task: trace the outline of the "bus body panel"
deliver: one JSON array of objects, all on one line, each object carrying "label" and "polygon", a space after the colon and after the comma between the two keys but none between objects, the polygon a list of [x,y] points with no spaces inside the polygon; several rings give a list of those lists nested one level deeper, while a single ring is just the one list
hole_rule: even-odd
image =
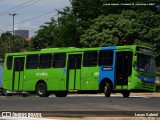
[{"label": "bus body panel", "polygon": [[[99,66],[97,65],[91,66],[93,65],[89,66],[84,66],[84,56],[82,59],[81,77],[81,89],[79,89],[83,91],[92,90],[98,90],[99,88],[99,82],[98,84],[99,80]],[[93,49],[87,50],[89,49],[84,50],[83,57],[84,55],[84,53],[88,51],[90,52],[92,51],[97,52],[101,50],[100,46],[99,48]],[[98,61],[97,60],[95,64],[97,64]]]},{"label": "bus body panel", "polygon": [[145,74],[141,72],[134,71],[132,74],[132,78],[130,82],[129,83],[129,90],[136,90],[136,91],[140,90],[155,91],[156,86],[155,83],[155,79],[156,81],[155,75],[151,74]]},{"label": "bus body panel", "polygon": [[81,90],[98,90],[99,86],[98,80],[99,76],[99,67],[98,66],[96,67],[83,67],[82,70],[81,70],[83,74],[81,74]]},{"label": "bus body panel", "polygon": [[24,75],[24,69],[25,57],[23,56],[19,56],[17,57],[12,57],[14,58],[13,63],[14,63],[13,68],[12,84],[12,90],[17,91],[22,91],[23,89]]},{"label": "bus body panel", "polygon": [[4,65],[0,64],[0,89],[2,86],[2,76],[3,66]]},{"label": "bus body panel", "polygon": [[[134,65],[137,61],[137,56],[138,52],[140,54],[145,54],[150,56],[154,56],[154,54],[152,53],[148,53],[137,51],[137,47],[137,46],[134,45],[132,45],[131,48],[132,49],[134,54],[133,53],[132,69],[132,75],[133,76],[129,77],[128,88],[129,90],[136,91],[142,91],[140,90],[149,91],[155,91],[155,81],[156,75],[155,73],[149,74],[151,73],[137,71],[135,68],[135,65]],[[142,47],[143,49],[143,47],[147,49],[148,50],[149,48],[142,46]],[[141,46],[138,46],[139,47],[141,47]],[[145,61],[145,58],[144,59]]]},{"label": "bus body panel", "polygon": [[113,51],[113,62],[112,66],[100,66],[99,69],[99,73],[100,71],[99,76],[99,84],[100,84],[102,80],[107,79],[111,80],[113,85],[112,87],[114,88],[114,83],[115,77],[114,73],[115,75],[115,65],[116,51],[116,47],[112,46],[114,47],[103,47],[100,49],[104,51],[107,50]]},{"label": "bus body panel", "polygon": [[[10,69],[7,68],[7,60],[8,55],[5,55],[5,59],[6,61],[4,61],[4,67],[3,71],[4,70],[3,75],[2,79],[3,77],[2,81],[3,85],[2,83],[4,89],[6,89],[12,91],[12,82],[13,78],[12,80],[13,74],[13,69],[12,71],[13,67],[13,62],[11,62],[10,67]],[[12,59],[13,61],[13,56]]]},{"label": "bus body panel", "polygon": [[25,78],[24,83],[25,85],[24,90],[28,91],[32,91],[35,90],[36,84],[39,83],[37,82],[41,80],[45,82],[46,82],[48,90],[50,91],[55,90],[65,90],[66,88],[65,84],[66,82],[66,75],[62,72],[66,69],[60,68],[56,69],[52,68],[48,69],[44,69],[32,70],[25,70]]},{"label": "bus body panel", "polygon": [[3,90],[2,84],[2,80],[3,68],[3,64],[0,63],[0,94],[2,94]]},{"label": "bus body panel", "polygon": [[81,79],[81,69],[82,57],[82,53],[77,52],[74,54],[69,53],[68,55],[67,70],[67,77],[66,81],[67,79],[66,84],[67,90],[80,90],[81,82],[80,83]]},{"label": "bus body panel", "polygon": [[[35,91],[37,83],[40,81],[46,82],[48,92],[49,91],[66,91],[70,90],[87,91],[99,91],[99,86],[102,80],[108,79],[112,82],[113,86],[112,86],[114,90],[143,90],[154,91],[155,87],[155,73],[148,73],[136,70],[135,68],[135,64],[137,61],[137,54],[145,54],[151,56],[149,53],[145,53],[149,49],[145,47],[147,50],[139,51],[137,50],[137,46],[133,45],[129,46],[117,46],[109,47],[87,48],[57,48],[46,49],[39,51],[33,52],[13,53],[9,53],[5,55],[4,69],[3,78],[3,88],[12,91]],[[51,54],[53,55],[57,53],[66,53],[65,67],[59,68],[53,68],[55,67],[47,68],[43,68],[30,69],[26,68],[27,64],[27,55],[38,54],[39,56],[42,54]],[[98,55],[97,56],[97,65],[93,66],[84,66],[84,53],[89,51],[97,51]],[[113,51],[113,56],[112,65],[104,65],[100,66],[98,59],[101,51]],[[118,67],[127,72],[128,77],[125,77],[125,80],[117,77],[118,73],[117,71]],[[15,67],[20,63],[15,61],[17,60],[23,62],[24,57],[24,65],[23,69]],[[8,56],[14,57],[11,63],[7,63]],[[127,68],[130,68],[131,74],[128,73]],[[12,67],[8,69],[7,66],[8,64]],[[130,57],[133,60],[129,60]],[[122,61],[123,63],[119,62],[117,61]],[[119,64],[119,66],[116,65]],[[124,63],[124,68],[123,66]]]}]

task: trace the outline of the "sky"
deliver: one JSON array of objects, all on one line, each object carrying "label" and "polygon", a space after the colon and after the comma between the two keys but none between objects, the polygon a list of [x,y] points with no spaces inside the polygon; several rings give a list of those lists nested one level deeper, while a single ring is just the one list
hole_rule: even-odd
[{"label": "sky", "polygon": [[13,16],[9,15],[10,14],[16,14],[14,17],[14,26],[15,30],[29,30],[29,37],[33,37],[35,34],[35,33],[39,28],[42,25],[46,22],[49,22],[51,17],[54,17],[56,20],[58,16],[57,14],[57,10],[62,10],[67,6],[71,6],[69,0],[0,0],[0,34],[1,34],[7,31],[13,31]]}]

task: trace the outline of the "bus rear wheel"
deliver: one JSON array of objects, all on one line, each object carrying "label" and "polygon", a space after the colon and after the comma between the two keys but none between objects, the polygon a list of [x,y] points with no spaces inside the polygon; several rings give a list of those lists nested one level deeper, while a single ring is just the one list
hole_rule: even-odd
[{"label": "bus rear wheel", "polygon": [[106,82],[104,87],[104,91],[105,97],[110,97],[111,93],[111,87],[110,83]]},{"label": "bus rear wheel", "polygon": [[39,97],[48,97],[50,95],[48,91],[47,92],[47,87],[45,83],[38,83],[38,85],[36,87],[36,92]]},{"label": "bus rear wheel", "polygon": [[2,88],[1,92],[2,96],[6,96],[6,90]]}]

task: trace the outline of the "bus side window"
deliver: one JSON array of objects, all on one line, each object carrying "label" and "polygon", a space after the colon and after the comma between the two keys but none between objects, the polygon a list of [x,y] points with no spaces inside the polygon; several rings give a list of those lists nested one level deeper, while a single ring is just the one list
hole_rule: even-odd
[{"label": "bus side window", "polygon": [[38,68],[38,64],[39,56],[37,55],[28,55],[27,58],[26,68],[29,69],[34,69]]},{"label": "bus side window", "polygon": [[39,60],[40,64],[39,62],[39,68],[50,68],[51,66],[52,58],[52,54],[41,54],[40,57],[40,62]]},{"label": "bus side window", "polygon": [[84,51],[83,62],[83,66],[86,67],[90,67],[97,66],[97,64],[98,52],[96,51],[86,51],[85,53]]},{"label": "bus side window", "polygon": [[66,54],[64,53],[55,53],[53,56],[53,62],[52,67],[55,68],[64,68],[65,67],[66,59]]},{"label": "bus side window", "polygon": [[100,51],[99,54],[99,66],[112,66],[113,64],[113,51],[103,50],[104,51]]},{"label": "bus side window", "polygon": [[13,69],[12,68],[13,57],[12,56],[8,56],[7,59],[7,69],[9,70]]}]

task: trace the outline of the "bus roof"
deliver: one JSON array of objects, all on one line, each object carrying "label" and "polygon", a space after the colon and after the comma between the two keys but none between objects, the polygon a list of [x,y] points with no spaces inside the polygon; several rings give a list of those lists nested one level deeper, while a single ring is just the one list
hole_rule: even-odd
[{"label": "bus roof", "polygon": [[136,46],[143,47],[148,49],[152,49],[150,48],[145,46],[135,45],[127,45],[125,46],[113,46],[99,47],[87,48],[83,48],[69,47],[55,48],[50,48],[42,49],[38,51],[23,52],[13,53],[5,53],[8,55],[24,55],[31,54],[35,54],[40,53],[38,54],[49,53],[56,53],[71,52],[78,52],[89,51],[102,50],[100,49],[106,50],[104,49],[111,50],[118,49],[122,49],[122,48],[126,49],[133,48],[131,49],[138,47]]}]

